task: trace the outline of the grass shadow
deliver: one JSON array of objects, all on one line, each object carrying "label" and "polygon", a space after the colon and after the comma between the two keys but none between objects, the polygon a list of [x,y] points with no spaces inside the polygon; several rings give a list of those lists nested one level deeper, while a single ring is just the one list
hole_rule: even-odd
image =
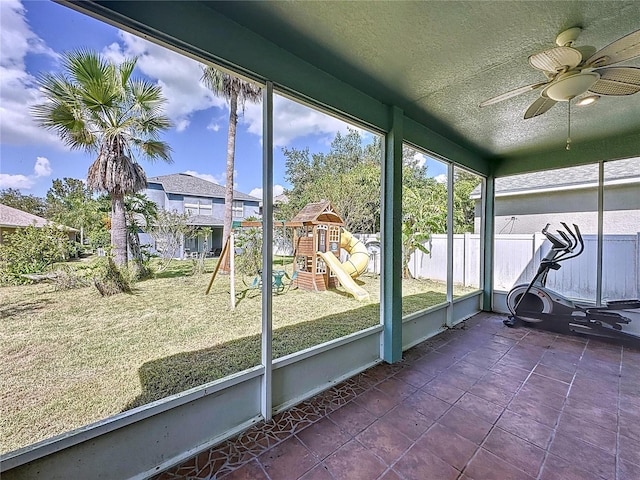
[{"label": "grass shadow", "polygon": [[[138,370],[142,393],[124,407],[124,411],[167,397],[238,372],[260,364],[261,335],[252,335],[227,342],[223,344],[199,350],[179,353],[144,363]],[[378,325],[380,320],[379,303],[372,303],[343,312],[275,329],[273,333],[273,357],[277,358]],[[435,292],[426,292],[406,297],[411,300],[411,305],[419,304],[426,308],[425,303],[430,302],[434,305],[441,303],[443,294]]]},{"label": "grass shadow", "polygon": [[0,304],[0,317],[8,321],[11,317],[18,316],[31,315],[46,308],[51,301],[44,299],[32,301],[23,301],[18,303],[6,304],[7,305]]}]

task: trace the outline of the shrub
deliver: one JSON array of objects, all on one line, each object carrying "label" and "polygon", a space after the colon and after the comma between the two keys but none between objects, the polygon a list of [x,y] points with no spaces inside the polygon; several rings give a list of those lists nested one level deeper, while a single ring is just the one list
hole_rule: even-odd
[{"label": "shrub", "polygon": [[38,229],[32,225],[24,228],[18,228],[12,233],[3,233],[4,242],[0,247],[0,282],[14,284],[29,283],[29,279],[22,276],[25,274],[32,274],[44,272],[51,265],[56,262],[65,261],[72,255],[74,249],[66,233],[53,225],[47,225]]},{"label": "shrub", "polygon": [[79,269],[77,270],[66,265],[61,265],[53,271],[52,282],[56,291],[68,290],[85,287],[90,285],[90,282],[87,276],[86,270]]},{"label": "shrub", "polygon": [[245,275],[256,275],[262,268],[262,228],[251,227],[243,229],[236,235],[235,247],[238,254],[235,258],[235,267],[238,272]]}]

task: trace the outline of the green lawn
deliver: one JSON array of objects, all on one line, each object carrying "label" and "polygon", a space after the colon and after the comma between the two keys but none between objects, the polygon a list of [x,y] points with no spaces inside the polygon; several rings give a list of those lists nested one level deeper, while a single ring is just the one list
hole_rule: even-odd
[{"label": "green lawn", "polygon": [[[192,263],[175,261],[169,272],[135,284],[133,293],[102,298],[94,287],[56,292],[52,286],[43,284],[0,288],[0,380],[3,390],[0,406],[0,433],[2,452],[10,451],[258,364],[260,357],[261,297],[257,290],[248,290],[240,277],[236,279],[237,307],[231,311],[229,275],[218,276],[209,295],[204,295],[211,274],[188,276]],[[273,346],[275,358],[379,324],[379,278],[365,275],[357,279],[371,294],[370,302],[359,302],[340,290],[317,293],[291,289],[284,294],[273,296]],[[406,313],[445,301],[444,286],[436,282],[408,280],[403,283]],[[211,259],[206,267],[211,271],[214,263]]]}]

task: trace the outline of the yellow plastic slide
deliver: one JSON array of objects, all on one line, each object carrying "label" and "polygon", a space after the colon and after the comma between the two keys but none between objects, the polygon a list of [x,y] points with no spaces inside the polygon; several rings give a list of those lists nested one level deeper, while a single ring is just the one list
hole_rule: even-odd
[{"label": "yellow plastic slide", "polygon": [[349,232],[343,228],[342,230],[340,247],[346,251],[350,256],[348,260],[340,265],[352,278],[355,278],[361,274],[367,269],[370,258],[368,251],[363,242],[356,238]]},{"label": "yellow plastic slide", "polygon": [[343,229],[341,237],[341,248],[345,249],[350,255],[349,259],[342,264],[335,255],[329,252],[326,253],[318,252],[328,266],[338,279],[343,288],[359,300],[365,300],[369,299],[369,295],[367,291],[355,283],[353,279],[365,271],[368,265],[369,259],[369,255],[366,246],[359,240],[354,237],[347,231]]}]

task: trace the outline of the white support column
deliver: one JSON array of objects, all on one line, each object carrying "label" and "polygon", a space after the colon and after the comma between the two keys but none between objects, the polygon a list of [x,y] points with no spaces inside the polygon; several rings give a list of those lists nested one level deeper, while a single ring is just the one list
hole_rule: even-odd
[{"label": "white support column", "polygon": [[271,419],[272,411],[272,285],[273,215],[273,82],[267,82],[263,89],[263,201],[262,224],[263,231],[262,306],[262,327],[261,360],[264,370],[261,392],[261,412],[266,422]]}]

